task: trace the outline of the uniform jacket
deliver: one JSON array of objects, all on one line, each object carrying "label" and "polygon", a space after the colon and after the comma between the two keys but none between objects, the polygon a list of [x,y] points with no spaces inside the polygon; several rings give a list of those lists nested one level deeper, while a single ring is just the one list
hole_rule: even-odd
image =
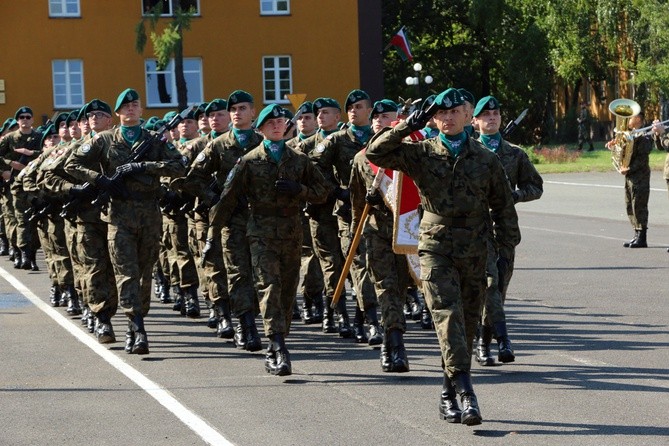
[{"label": "uniform jacket", "polygon": [[521,148],[502,139],[499,149],[496,153],[502,163],[512,190],[516,192],[515,197],[515,202],[525,202],[539,199],[543,193],[543,180],[525,152]]}]

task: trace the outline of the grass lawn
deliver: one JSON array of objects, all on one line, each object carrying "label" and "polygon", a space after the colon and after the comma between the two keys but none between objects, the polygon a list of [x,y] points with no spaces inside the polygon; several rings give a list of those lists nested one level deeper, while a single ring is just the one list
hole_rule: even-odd
[{"label": "grass lawn", "polygon": [[[527,152],[539,173],[559,173],[582,172],[594,171],[599,172],[616,171],[611,161],[611,152],[605,148],[603,142],[595,142],[594,145],[596,150],[589,152],[585,150],[578,152],[575,145],[549,145],[543,146],[544,152],[547,150],[562,154],[555,162],[549,162],[545,157],[538,155],[536,151],[534,156],[530,154],[530,150],[526,148]],[[649,156],[651,170],[663,170],[665,159],[668,153],[654,149]]]}]

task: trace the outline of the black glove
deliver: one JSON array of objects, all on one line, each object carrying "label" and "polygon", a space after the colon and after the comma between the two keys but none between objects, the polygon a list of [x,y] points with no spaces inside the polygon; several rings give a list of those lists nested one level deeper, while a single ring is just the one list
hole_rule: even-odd
[{"label": "black glove", "polygon": [[432,111],[429,109],[432,107],[428,107],[428,109],[424,111],[418,110],[414,111],[406,120],[407,126],[413,131],[419,130],[425,127],[436,111],[436,108]]},{"label": "black glove", "polygon": [[345,201],[343,205],[339,206],[335,212],[335,214],[341,218],[345,222],[350,224],[352,220],[352,211],[350,201]]},{"label": "black glove", "polygon": [[125,186],[122,181],[121,177],[118,177],[112,180],[112,179],[104,175],[100,175],[95,181],[96,186],[100,189],[108,193],[111,197],[118,198],[127,198],[129,194]]},{"label": "black glove", "polygon": [[278,193],[288,195],[292,197],[297,195],[301,193],[302,189],[302,185],[298,182],[286,179],[280,179],[275,182],[275,187]]},{"label": "black glove", "polygon": [[339,200],[344,201],[348,201],[350,198],[350,190],[348,189],[344,189],[340,187],[337,187],[334,192],[335,197]]},{"label": "black glove", "polygon": [[214,241],[213,240],[208,238],[205,242],[205,245],[202,250],[201,257],[201,261],[200,263],[201,267],[204,267],[209,253],[212,250]]},{"label": "black glove", "polygon": [[146,171],[146,164],[137,162],[131,162],[133,163],[128,163],[121,165],[116,168],[117,173],[122,176],[129,175],[133,175],[142,173]]},{"label": "black glove", "polygon": [[512,190],[512,196],[514,204],[517,203],[518,203],[519,197],[520,199],[520,194],[518,190],[514,190],[513,192]]},{"label": "black glove", "polygon": [[74,185],[69,191],[69,197],[77,199],[84,199],[93,198],[95,193],[94,188],[90,186],[78,185]]},{"label": "black glove", "polygon": [[380,193],[376,190],[372,191],[368,190],[365,196],[365,201],[371,206],[383,206],[384,202],[383,198]]}]

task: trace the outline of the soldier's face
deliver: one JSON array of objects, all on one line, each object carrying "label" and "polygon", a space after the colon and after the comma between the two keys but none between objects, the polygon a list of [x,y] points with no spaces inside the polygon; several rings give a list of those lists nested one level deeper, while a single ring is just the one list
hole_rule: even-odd
[{"label": "soldier's face", "polygon": [[255,115],[255,111],[251,103],[247,102],[243,102],[230,106],[230,113],[231,121],[234,127],[240,129],[250,129],[253,119]]},{"label": "soldier's face", "polygon": [[122,125],[131,126],[139,125],[143,110],[141,106],[141,102],[139,100],[135,100],[122,105],[121,106],[116,113],[120,120]]},{"label": "soldier's face", "polygon": [[350,123],[354,125],[359,126],[369,125],[369,117],[371,110],[371,106],[370,101],[366,100],[362,100],[349,105],[347,112],[348,118]]},{"label": "soldier's face", "polygon": [[483,134],[494,134],[498,132],[501,124],[501,119],[500,110],[483,110],[478,116],[474,118],[475,127],[478,126],[479,131]]},{"label": "soldier's face", "polygon": [[81,134],[86,135],[90,134],[91,130],[89,123],[87,118],[83,118],[78,122],[81,133]]},{"label": "soldier's face", "polygon": [[210,127],[207,116],[203,113],[199,115],[198,122],[198,129],[207,132],[209,131]]},{"label": "soldier's face", "polygon": [[285,132],[287,123],[285,117],[281,117],[277,118],[269,119],[258,129],[263,134],[265,138],[271,141],[278,141],[282,140]]},{"label": "soldier's face", "polygon": [[111,116],[103,112],[93,112],[89,114],[88,123],[91,129],[97,133],[106,130],[110,128],[112,120]]},{"label": "soldier's face", "polygon": [[77,121],[71,121],[68,127],[69,132],[70,136],[74,139],[78,139],[82,136],[81,130]]},{"label": "soldier's face", "polygon": [[21,113],[18,117],[17,121],[20,129],[21,130],[25,132],[31,129],[34,121],[34,117],[33,116],[26,113]]},{"label": "soldier's face", "polygon": [[209,125],[211,129],[219,133],[223,132],[228,130],[229,125],[231,121],[229,112],[225,110],[218,110],[220,111],[210,112],[208,119]]},{"label": "soldier's face", "polygon": [[628,122],[628,129],[631,130],[637,129],[642,127],[643,121],[641,116],[640,115],[636,115],[636,116],[631,117]]},{"label": "soldier's face", "polygon": [[372,129],[375,134],[382,129],[386,127],[391,127],[392,123],[397,120],[397,112],[386,112],[384,113],[379,113],[375,115],[372,119]]},{"label": "soldier's face", "polygon": [[177,127],[179,132],[179,138],[191,139],[197,136],[198,128],[198,122],[194,119],[185,119],[178,123]]},{"label": "soldier's face", "polygon": [[48,136],[45,140],[44,145],[45,148],[50,148],[55,146],[59,144],[61,139],[59,135],[57,134],[53,134]]},{"label": "soldier's face", "polygon": [[305,135],[312,134],[316,129],[316,121],[314,113],[304,113],[297,119],[297,127],[300,132]]},{"label": "soldier's face", "polygon": [[58,131],[60,138],[66,140],[66,141],[71,140],[71,138],[67,124],[65,121],[63,121],[59,123],[59,127]]},{"label": "soldier's face", "polygon": [[318,110],[317,122],[319,127],[320,128],[327,131],[333,130],[337,128],[337,125],[341,118],[341,113],[337,108],[331,107],[326,107]]},{"label": "soldier's face", "polygon": [[456,135],[462,132],[467,121],[467,116],[464,110],[464,106],[461,105],[447,110],[438,110],[434,117],[434,120],[440,132],[449,135]]}]

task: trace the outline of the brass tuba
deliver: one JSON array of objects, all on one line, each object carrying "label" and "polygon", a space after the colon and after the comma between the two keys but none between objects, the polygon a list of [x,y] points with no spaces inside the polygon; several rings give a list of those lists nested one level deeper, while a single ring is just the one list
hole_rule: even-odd
[{"label": "brass tuba", "polygon": [[641,112],[641,108],[639,104],[633,100],[621,98],[613,101],[609,104],[609,111],[616,116],[616,124],[614,132],[614,145],[611,149],[612,153],[612,161],[614,166],[619,173],[624,169],[628,168],[633,151],[634,137],[628,128],[629,119],[637,115]]}]

